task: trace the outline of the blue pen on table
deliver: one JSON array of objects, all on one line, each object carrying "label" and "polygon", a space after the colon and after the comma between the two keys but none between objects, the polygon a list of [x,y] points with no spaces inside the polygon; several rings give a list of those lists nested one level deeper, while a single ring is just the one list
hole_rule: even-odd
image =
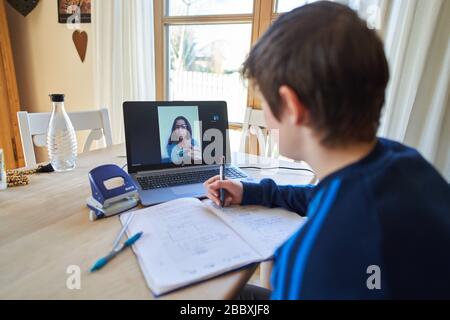
[{"label": "blue pen on table", "polygon": [[105,265],[114,257],[120,252],[127,248],[128,247],[132,246],[143,234],[143,232],[139,232],[131,237],[121,245],[114,248],[113,249],[108,255],[96,261],[96,262],[93,266],[90,271],[92,272],[96,271],[100,269]]},{"label": "blue pen on table", "polygon": [[[225,163],[225,158],[223,155],[222,157],[219,174],[220,175],[220,179],[221,181],[225,180],[225,170],[226,172]],[[220,188],[219,193],[221,207],[223,208],[225,204],[226,190],[222,188]]]}]

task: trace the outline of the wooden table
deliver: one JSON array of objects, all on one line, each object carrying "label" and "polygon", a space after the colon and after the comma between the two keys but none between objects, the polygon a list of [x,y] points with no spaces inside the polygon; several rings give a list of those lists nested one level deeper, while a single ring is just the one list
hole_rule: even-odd
[{"label": "wooden table", "polygon": [[[85,204],[90,192],[88,172],[100,164],[113,163],[121,166],[126,163],[124,145],[118,145],[79,155],[76,169],[66,173],[39,174],[31,177],[29,186],[11,188],[0,192],[0,299],[152,299],[153,297],[145,281],[132,250],[127,250],[116,257],[101,272],[89,273],[89,267],[101,256],[108,252],[121,226],[117,216],[92,222],[88,219],[88,209]],[[240,288],[251,276],[256,268],[247,268],[242,270],[229,273],[161,297],[165,299],[231,299]],[[67,289],[66,282],[69,276],[67,269],[71,264],[81,267],[81,289]],[[282,182],[290,179],[297,183],[309,183],[313,177],[308,173],[277,172],[277,176]],[[254,165],[257,158],[240,154],[234,154],[234,159],[244,165]],[[256,178],[265,177],[264,172],[248,171]],[[273,171],[265,173],[274,179]],[[265,166],[271,163],[267,159],[263,159]]]}]

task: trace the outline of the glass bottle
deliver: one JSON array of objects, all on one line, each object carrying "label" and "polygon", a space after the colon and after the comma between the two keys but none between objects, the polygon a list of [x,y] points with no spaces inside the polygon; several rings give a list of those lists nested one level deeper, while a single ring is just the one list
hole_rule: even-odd
[{"label": "glass bottle", "polygon": [[75,131],[69,117],[64,108],[64,94],[50,94],[50,96],[53,106],[51,117],[49,122],[49,126],[47,136],[47,146],[49,159],[53,169],[57,172],[61,172],[73,170],[75,168],[77,155],[77,143]]}]

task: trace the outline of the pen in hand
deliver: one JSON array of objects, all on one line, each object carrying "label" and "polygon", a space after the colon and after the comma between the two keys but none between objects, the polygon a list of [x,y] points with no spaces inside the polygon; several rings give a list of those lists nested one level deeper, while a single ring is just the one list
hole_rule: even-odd
[{"label": "pen in hand", "polygon": [[[222,158],[220,166],[220,179],[221,181],[225,180],[225,156],[222,156]],[[225,206],[226,190],[222,188],[221,187],[219,191],[220,203],[222,208]]]}]

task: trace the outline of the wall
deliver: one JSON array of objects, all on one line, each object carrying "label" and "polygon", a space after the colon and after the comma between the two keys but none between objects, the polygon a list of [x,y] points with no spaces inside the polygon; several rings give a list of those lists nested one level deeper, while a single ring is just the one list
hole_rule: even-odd
[{"label": "wall", "polygon": [[[66,93],[66,112],[77,111],[95,108],[94,102],[93,75],[93,46],[91,24],[81,24],[81,28],[89,34],[88,47],[85,62],[81,62],[72,40],[73,30],[68,29],[65,24],[58,24],[57,0],[40,0],[37,6],[27,17],[23,17],[5,1],[18,85],[22,111],[35,112],[51,112],[51,105],[48,93]],[[83,146],[85,134],[79,134],[79,148]],[[46,154],[41,150],[38,154],[38,160],[43,160]]]}]

